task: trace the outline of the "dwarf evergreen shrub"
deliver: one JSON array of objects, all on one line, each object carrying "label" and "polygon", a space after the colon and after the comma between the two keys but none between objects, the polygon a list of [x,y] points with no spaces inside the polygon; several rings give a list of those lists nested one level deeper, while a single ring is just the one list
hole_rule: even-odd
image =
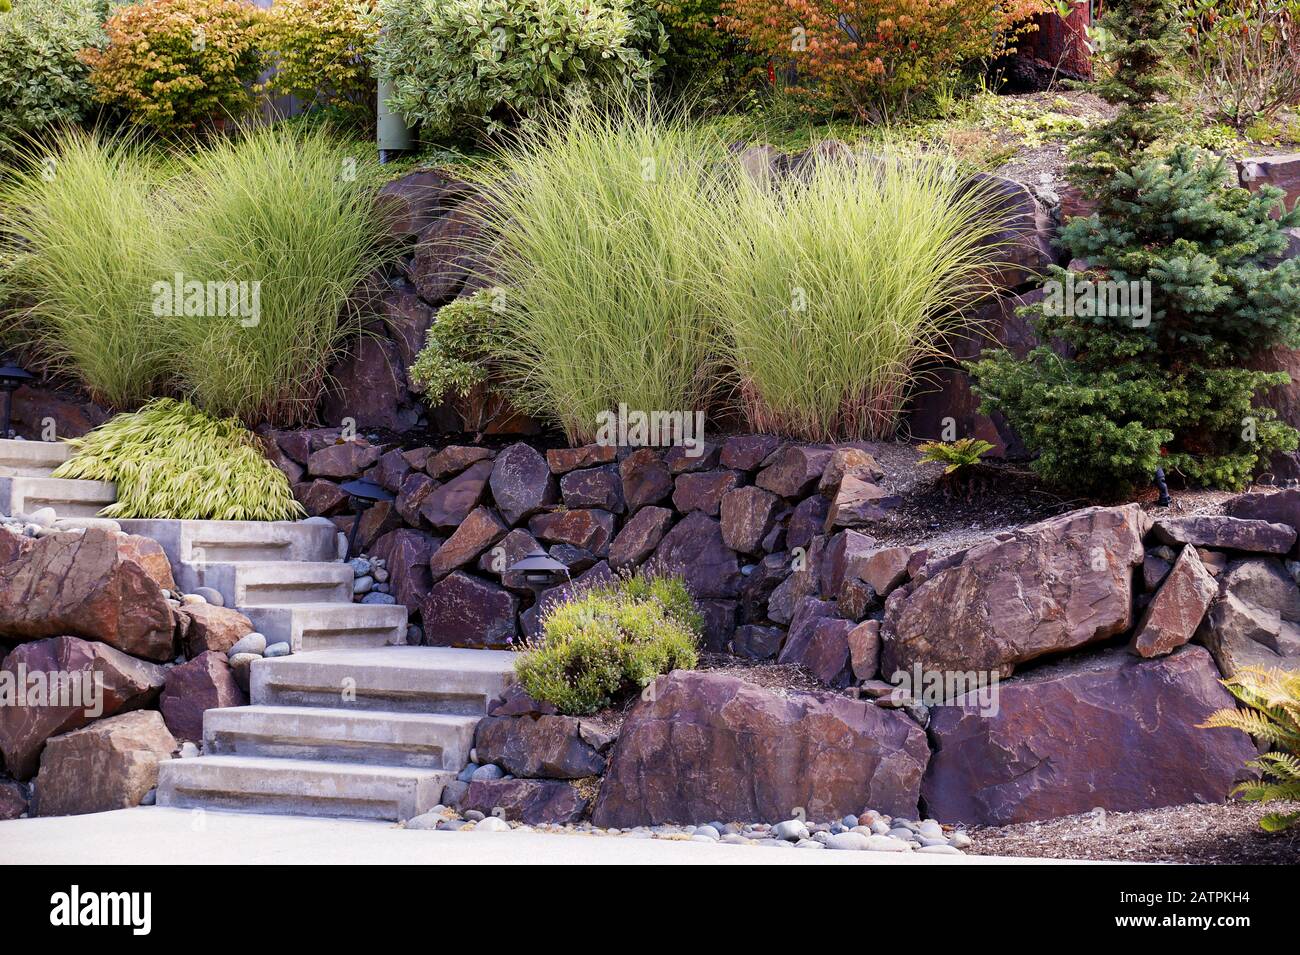
[{"label": "dwarf evergreen shrub", "polygon": [[[1161,55],[1176,47],[1179,20],[1170,0],[1137,0],[1112,14],[1108,24],[1118,39],[1102,94],[1121,107],[1116,117],[1080,140],[1072,173],[1096,201],[1097,213],[1069,222],[1058,240],[1087,270],[1050,269],[1048,290],[1086,289],[1080,309],[1053,293],[1032,309],[1043,345],[1021,360],[1004,350],[989,352],[970,366],[986,413],[1002,412],[1036,458],[1032,467],[1048,481],[1097,495],[1124,492],[1149,480],[1159,464],[1192,484],[1239,488],[1273,452],[1296,449],[1298,434],[1254,401],[1265,389],[1287,382],[1287,375],[1245,370],[1242,361],[1261,348],[1300,342],[1300,261],[1275,262],[1288,246],[1284,229],[1300,224],[1300,211],[1285,211],[1282,191],[1266,187],[1253,194],[1234,186],[1224,160],[1185,146],[1163,156],[1156,147],[1177,116],[1157,98],[1173,88]],[[1098,282],[1130,295],[1129,307],[1113,308],[1100,303]]]},{"label": "dwarf evergreen shrub", "polygon": [[541,638],[516,661],[516,673],[523,688],[535,699],[555,705],[562,713],[573,715],[591,714],[646,686],[659,674],[695,666],[702,620],[684,584],[678,579],[649,579],[633,577],[590,590],[549,610],[543,619]]}]

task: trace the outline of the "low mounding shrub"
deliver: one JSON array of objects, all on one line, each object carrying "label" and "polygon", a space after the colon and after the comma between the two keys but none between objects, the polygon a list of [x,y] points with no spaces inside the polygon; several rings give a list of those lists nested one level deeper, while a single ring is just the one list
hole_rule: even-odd
[{"label": "low mounding shrub", "polygon": [[495,355],[515,406],[558,422],[572,441],[593,440],[599,416],[623,403],[630,409],[671,412],[701,410],[714,381],[715,320],[701,293],[713,250],[719,169],[726,159],[725,143],[712,134],[681,119],[659,116],[652,110],[607,111],[589,106],[544,115],[520,132],[484,175],[510,177],[510,188],[492,190],[479,211],[486,224],[483,257],[494,262],[492,281],[500,284]]},{"label": "low mounding shrub", "polygon": [[378,33],[378,21],[372,0],[278,0],[263,17],[261,33],[264,49],[272,53],[274,72],[260,89],[297,97],[311,107],[326,106],[354,121],[366,121],[374,114],[375,84],[371,74],[371,58]]},{"label": "low mounding shrub", "polygon": [[246,0],[147,0],[141,3],[115,8],[106,22],[107,43],[103,49],[88,50],[83,58],[91,68],[91,81],[101,102],[120,108],[135,122],[168,133],[190,131],[220,120],[241,116],[253,106],[252,84],[261,69],[262,58],[255,43],[261,12]]},{"label": "low mounding shrub", "polygon": [[[1243,783],[1234,791],[1249,802],[1300,802],[1300,673],[1251,667],[1243,669],[1222,683],[1246,709],[1224,708],[1215,713],[1201,726],[1205,728],[1227,728],[1239,730],[1271,745],[1274,751],[1265,753],[1246,765],[1262,774],[1263,780]],[[1268,814],[1261,819],[1261,827],[1268,832],[1280,832],[1300,823],[1300,812]]]},{"label": "low mounding shrub", "polygon": [[659,674],[696,666],[701,619],[681,580],[631,578],[589,591],[550,610],[542,620],[542,637],[516,661],[516,673],[523,688],[537,700],[554,704],[563,713],[573,715],[590,714],[647,685]]},{"label": "low mounding shrub", "polygon": [[18,0],[17,6],[0,17],[0,140],[30,134],[50,125],[81,122],[93,108],[94,91],[88,79],[89,69],[80,59],[81,50],[98,45],[103,39],[101,5],[93,0]]},{"label": "low mounding shrub", "polygon": [[740,175],[736,201],[713,215],[719,231],[715,263],[706,275],[708,311],[720,323],[724,352],[750,427],[818,441],[891,436],[920,361],[938,353],[945,337],[959,328],[968,309],[989,291],[988,278],[1001,252],[993,238],[997,228],[986,193],[968,186],[947,163],[914,158],[898,160],[820,160],[803,177],[776,184]]},{"label": "low mounding shrub", "polygon": [[150,284],[173,271],[174,220],[168,203],[159,193],[161,178],[146,151],[119,141],[106,141],[75,130],[57,135],[50,156],[25,155],[0,202],[0,235],[11,263],[4,283],[17,300],[30,303],[30,309],[18,315],[22,333],[53,366],[77,379],[94,400],[116,408],[129,407],[150,396],[168,374],[172,338],[151,310]]},{"label": "low mounding shrub", "polygon": [[425,343],[407,372],[412,387],[419,390],[432,406],[448,400],[460,416],[466,430],[482,430],[499,414],[508,412],[508,406],[500,389],[499,374],[493,355],[500,346],[501,335],[497,326],[498,290],[482,289],[473,294],[446,304],[437,311],[427,333]]},{"label": "low mounding shrub", "polygon": [[759,61],[747,53],[739,37],[721,28],[720,23],[724,0],[657,0],[656,10],[668,36],[668,45],[663,55],[664,65],[659,75],[675,88],[701,100],[732,101],[746,74],[759,65]]},{"label": "low mounding shrub", "polygon": [[256,316],[189,318],[179,323],[173,335],[178,375],[197,404],[213,415],[235,415],[250,424],[265,421],[287,425],[310,418],[325,386],[327,366],[360,331],[359,287],[396,250],[385,243],[386,223],[376,204],[375,168],[323,129],[279,123],[222,140],[188,157],[177,199],[183,244],[177,252],[184,278],[205,283],[243,282],[258,290]]},{"label": "low mounding shrub", "polygon": [[788,91],[819,106],[868,113],[881,106],[902,105],[951,80],[964,65],[979,59],[999,56],[1010,49],[1030,16],[1046,8],[1040,0],[860,0],[728,0],[725,24],[755,51],[781,64],[794,65],[800,80]]},{"label": "low mounding shrub", "polygon": [[164,398],[153,401],[137,412],[119,415],[84,437],[72,440],[73,456],[55,471],[57,477],[111,481],[117,484],[117,501],[103,511],[103,516],[117,518],[244,520],[293,520],[305,516],[282,472],[267,460],[254,435],[232,419],[220,420],[204,414],[190,404]]},{"label": "low mounding shrub", "polygon": [[396,91],[388,105],[431,137],[475,131],[497,132],[504,124],[583,83],[591,94],[643,83],[654,73],[667,40],[652,7],[638,0],[381,0],[380,13],[384,31],[375,50],[378,75],[392,79]]}]

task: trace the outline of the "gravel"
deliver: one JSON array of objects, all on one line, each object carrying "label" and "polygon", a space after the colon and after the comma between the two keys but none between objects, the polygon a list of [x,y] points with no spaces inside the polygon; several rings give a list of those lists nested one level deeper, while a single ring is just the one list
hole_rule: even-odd
[{"label": "gravel", "polygon": [[1300,862],[1300,829],[1281,834],[1264,833],[1257,825],[1260,817],[1271,811],[1298,811],[1300,804],[1275,803],[1266,807],[1258,804],[1235,802],[1224,804],[1192,804],[1138,812],[1085,814],[1010,826],[972,828],[969,833],[974,843],[966,850],[970,854],[1129,862],[1204,864],[1267,864],[1294,865]]}]

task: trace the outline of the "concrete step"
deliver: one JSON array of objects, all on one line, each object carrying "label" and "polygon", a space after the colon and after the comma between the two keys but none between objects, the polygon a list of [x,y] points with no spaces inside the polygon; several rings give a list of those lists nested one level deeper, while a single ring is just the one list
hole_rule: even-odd
[{"label": "concrete step", "polygon": [[174,568],[184,564],[287,561],[304,562],[333,562],[339,560],[338,530],[332,523],[307,521],[262,522],[254,521],[132,520],[120,521],[124,531],[152,538],[160,543]]},{"label": "concrete step", "polygon": [[294,653],[319,650],[369,648],[405,645],[408,616],[407,609],[401,605],[363,604],[349,602],[282,604],[270,606],[243,606],[239,609],[267,639],[268,643],[288,642]]},{"label": "concrete step", "polygon": [[48,441],[0,439],[0,477],[49,477],[54,470],[71,456],[71,447],[62,441]]},{"label": "concrete step", "polygon": [[513,652],[432,647],[395,646],[360,650],[330,650],[255,661],[251,671],[251,700],[256,705],[285,705],[417,713],[435,713],[483,716],[488,703],[513,682],[515,656]]},{"label": "concrete step", "polygon": [[43,507],[52,507],[58,517],[94,517],[103,508],[117,499],[115,485],[109,482],[51,478],[47,477],[0,477],[0,512],[8,515],[29,514]]},{"label": "concrete step", "polygon": [[182,563],[175,566],[177,585],[185,592],[191,592],[201,585],[212,588],[222,593],[226,606],[244,608],[289,604],[329,603],[344,604],[351,602],[354,575],[349,565],[341,562],[252,561],[231,563]]},{"label": "concrete step", "polygon": [[157,801],[160,806],[237,810],[265,813],[404,820],[429,810],[439,803],[444,786],[456,777],[453,771],[236,755],[214,755],[164,761],[160,766]]},{"label": "concrete step", "polygon": [[208,710],[204,716],[205,752],[214,755],[227,754],[331,761],[458,771],[466,765],[479,716],[342,710],[338,708],[256,705]]}]

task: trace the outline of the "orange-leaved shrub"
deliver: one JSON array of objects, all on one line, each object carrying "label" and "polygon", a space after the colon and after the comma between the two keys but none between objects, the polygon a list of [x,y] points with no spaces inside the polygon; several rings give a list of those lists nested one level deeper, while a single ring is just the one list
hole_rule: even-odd
[{"label": "orange-leaved shrub", "polygon": [[91,68],[90,78],[99,101],[122,109],[133,122],[164,132],[182,132],[207,125],[216,120],[237,117],[249,110],[254,102],[251,84],[258,74],[263,60],[257,46],[257,27],[264,14],[248,0],[150,0],[116,8],[105,23],[107,42],[103,48],[83,51],[82,58]]},{"label": "orange-leaved shrub", "polygon": [[966,64],[984,58],[1000,56],[1014,49],[1015,39],[1031,28],[1030,17],[1045,10],[1043,0],[727,0],[723,26],[746,40],[754,52],[772,59],[774,67],[793,67],[797,78],[787,91],[815,106],[871,114],[884,107],[904,105],[952,78]]}]

